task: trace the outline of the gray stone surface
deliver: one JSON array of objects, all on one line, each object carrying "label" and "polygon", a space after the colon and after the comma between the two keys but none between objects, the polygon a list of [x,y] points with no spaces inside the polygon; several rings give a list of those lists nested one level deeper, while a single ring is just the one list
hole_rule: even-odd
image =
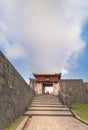
[{"label": "gray stone surface", "polygon": [[88,104],[88,82],[84,82],[83,85],[85,89],[85,100]]},{"label": "gray stone surface", "polygon": [[[35,116],[40,115],[44,115],[49,116],[47,115],[52,116],[61,116],[59,115],[64,116],[72,116],[72,114],[69,110],[64,104],[63,106],[58,97],[59,96],[48,95],[41,95],[34,97],[34,98],[32,102],[32,103],[28,109],[28,111],[24,114],[29,115],[33,115],[31,116],[37,115]],[[31,109],[31,107],[32,107],[34,109]],[[36,100],[37,98],[37,102]],[[35,104],[34,102],[35,100]],[[33,107],[31,106],[35,106]]]},{"label": "gray stone surface", "polygon": [[79,79],[65,79],[67,80],[63,79],[61,80],[60,81],[60,92],[62,92],[70,97],[73,102],[88,103],[88,83],[83,83],[83,80]]},{"label": "gray stone surface", "polygon": [[58,116],[60,117],[54,116],[55,117],[51,116],[53,117],[49,116],[33,116],[32,118],[28,123],[25,129],[23,130],[88,130],[88,126],[75,119],[74,117],[67,117],[69,116],[65,117],[62,117]]},{"label": "gray stone surface", "polygon": [[68,108],[71,108],[71,103],[73,102],[73,98],[68,95],[67,94],[63,92],[59,92],[59,96],[64,105],[67,105]]},{"label": "gray stone surface", "polygon": [[[62,105],[63,106],[61,109],[59,104],[58,107],[55,107],[53,104],[54,107],[49,107],[48,108],[49,104],[45,108],[43,105],[43,101],[44,103],[46,102],[51,103],[52,101],[61,103],[58,97],[50,95],[39,95],[39,96],[34,98],[33,100],[35,101],[36,98],[38,100],[36,101],[41,101],[42,105],[42,107],[40,107],[40,105],[36,107],[31,107],[32,105],[32,103],[30,107],[29,105],[29,107],[27,112],[31,112],[29,113],[33,115],[33,111],[34,112],[39,115],[35,116],[32,116],[32,117],[28,122],[26,125],[27,126],[23,129],[26,130],[79,130],[77,129],[84,130],[88,130],[88,126],[82,123],[73,117],[69,110],[70,109],[67,109],[67,107]],[[56,109],[58,108],[59,110],[60,111],[52,111],[52,110],[53,108]],[[56,112],[60,112],[58,113],[62,115],[56,116],[55,115],[59,114]],[[67,114],[66,116],[62,116],[64,113]],[[35,111],[30,109],[33,108],[35,109]],[[42,109],[46,110],[45,109],[48,111],[42,111]],[[43,116],[40,116],[40,114],[42,114],[43,112]],[[54,116],[52,116],[52,112],[53,114]],[[70,117],[69,115],[70,113],[71,115]],[[36,110],[39,109],[39,111]],[[63,111],[61,111],[62,108]],[[68,110],[66,111],[65,111],[66,109]],[[47,117],[46,115],[47,112]],[[51,111],[49,111],[50,109]],[[30,110],[32,111],[29,111]],[[66,112],[68,113],[65,113]]]},{"label": "gray stone surface", "polygon": [[38,107],[29,107],[29,110],[36,110],[34,109],[39,110],[61,110],[63,111],[70,110],[66,107],[41,107],[41,109],[38,105]]},{"label": "gray stone surface", "polygon": [[39,116],[44,115],[49,116],[47,115],[54,116],[58,116],[56,115],[61,116],[59,115],[64,116],[70,116],[71,115],[72,117],[72,113],[69,111],[63,111],[57,110],[59,111],[52,111],[54,110],[50,111],[52,110],[43,111],[45,110],[41,111],[35,111],[37,110],[33,111],[35,110],[32,110],[28,111],[24,114],[34,115],[32,116],[37,115],[41,115]]},{"label": "gray stone surface", "polygon": [[7,59],[2,53],[0,50],[0,130],[4,130],[4,128],[12,122],[21,115],[25,112],[26,108],[31,101],[33,96],[33,91],[27,84],[24,80],[16,70]]}]

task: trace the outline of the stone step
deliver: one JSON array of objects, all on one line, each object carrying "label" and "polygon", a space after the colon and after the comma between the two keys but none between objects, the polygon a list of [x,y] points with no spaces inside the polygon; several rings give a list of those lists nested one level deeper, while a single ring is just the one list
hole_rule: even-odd
[{"label": "stone step", "polygon": [[62,109],[46,109],[42,108],[44,109],[28,109],[28,111],[68,111],[70,110]]},{"label": "stone step", "polygon": [[42,115],[47,116],[45,115],[49,116],[47,115],[52,116],[73,116],[71,112],[69,111],[28,111],[24,114],[27,115],[33,115],[31,116],[38,115]]},{"label": "stone step", "polygon": [[48,101],[44,102],[40,101],[42,102],[34,102],[34,101],[31,103],[36,103],[36,104],[40,103],[44,103],[45,105],[45,103],[54,104],[63,104],[60,102],[52,102]]},{"label": "stone step", "polygon": [[61,117],[64,116],[62,117],[68,116],[66,117],[72,116],[73,118],[73,115],[69,114],[70,115],[64,114],[25,114],[22,116],[50,116],[54,117],[55,116]]},{"label": "stone step", "polygon": [[67,106],[63,105],[54,105],[44,104],[40,105],[42,104],[31,104],[30,107],[56,107],[63,108],[67,108]]},{"label": "stone step", "polygon": [[48,102],[44,103],[40,102],[42,103],[32,103],[32,105],[63,105],[60,103],[46,103]]},{"label": "stone step", "polygon": [[49,96],[57,97],[57,95],[49,94],[36,94],[35,97],[44,97],[42,96],[47,97],[51,97]]},{"label": "stone step", "polygon": [[49,100],[43,100],[45,101],[39,100],[34,100],[31,102],[51,102],[60,103],[62,103],[56,100],[55,101]]},{"label": "stone step", "polygon": [[39,98],[39,100],[52,99],[53,100],[58,99],[59,101],[59,97],[57,96],[48,96],[50,97],[42,96],[44,97],[40,96],[42,97],[38,96],[40,97],[34,97],[33,100],[38,100]]},{"label": "stone step", "polygon": [[59,98],[55,98],[49,97],[51,98],[46,98],[42,97],[44,98],[38,97],[40,98],[34,98],[32,99],[37,101],[38,100],[45,100],[49,99],[52,100],[56,100],[60,101],[60,99]]},{"label": "stone step", "polygon": [[58,97],[56,98],[51,98],[53,97],[47,98],[43,97],[43,98],[38,97],[40,98],[34,98],[32,99],[37,101],[38,100],[44,100],[42,101],[49,99],[53,101],[58,99],[58,101],[60,101]]},{"label": "stone step", "polygon": [[69,111],[69,109],[68,108],[64,108],[54,107],[35,107],[37,108],[33,107],[29,107],[28,110],[54,110],[58,111],[56,110],[61,111]]},{"label": "stone step", "polygon": [[55,99],[59,99],[59,97],[57,96],[37,96],[39,97],[34,97],[34,99],[48,99],[52,98],[54,100]]},{"label": "stone step", "polygon": [[29,110],[25,113],[26,117],[27,115],[30,116],[28,115],[37,116],[73,116],[71,112],[70,112],[68,107],[67,109],[67,106],[62,104],[58,97],[59,96],[47,95],[40,95],[42,96],[39,95],[35,97],[34,98],[31,104],[28,109]]},{"label": "stone step", "polygon": [[33,102],[51,102],[60,103],[62,102],[56,99],[54,100],[47,99],[45,100],[33,100]]},{"label": "stone step", "polygon": [[34,99],[32,100],[37,102],[38,101],[50,101],[61,102],[59,99],[35,99],[37,100]]},{"label": "stone step", "polygon": [[52,99],[46,98],[46,99],[35,99],[34,97],[33,101],[48,101],[46,100],[49,99],[49,101],[54,101],[61,102],[58,98]]}]

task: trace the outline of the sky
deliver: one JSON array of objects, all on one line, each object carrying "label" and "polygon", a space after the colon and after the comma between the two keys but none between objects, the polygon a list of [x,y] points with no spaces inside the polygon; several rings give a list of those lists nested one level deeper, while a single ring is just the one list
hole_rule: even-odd
[{"label": "sky", "polygon": [[62,73],[62,78],[73,79],[77,78],[78,79],[83,79],[84,81],[88,81],[88,0],[33,0],[0,0],[0,49],[22,76],[27,82],[29,82],[29,78],[32,77],[32,73]]}]

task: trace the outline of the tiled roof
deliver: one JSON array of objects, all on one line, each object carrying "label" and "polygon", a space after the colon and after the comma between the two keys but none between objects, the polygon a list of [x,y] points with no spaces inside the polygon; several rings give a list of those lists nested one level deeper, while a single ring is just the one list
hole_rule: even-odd
[{"label": "tiled roof", "polygon": [[33,74],[35,77],[38,76],[61,76],[61,73],[33,73]]}]

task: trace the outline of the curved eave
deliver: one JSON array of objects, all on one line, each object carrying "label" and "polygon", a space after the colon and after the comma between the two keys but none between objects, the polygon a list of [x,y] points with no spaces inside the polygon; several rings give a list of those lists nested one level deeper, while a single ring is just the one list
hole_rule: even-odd
[{"label": "curved eave", "polygon": [[61,73],[50,73],[52,74],[48,73],[50,74],[46,73],[48,74],[42,73],[33,73],[33,74],[36,79],[38,76],[45,76],[43,77],[48,76],[58,76],[58,79],[62,78],[61,77]]}]

